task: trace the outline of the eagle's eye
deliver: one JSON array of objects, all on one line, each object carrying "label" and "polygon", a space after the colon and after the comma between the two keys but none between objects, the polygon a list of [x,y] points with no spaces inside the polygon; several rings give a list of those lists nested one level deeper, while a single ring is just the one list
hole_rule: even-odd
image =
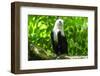
[{"label": "eagle's eye", "polygon": [[60,20],[59,23],[62,23]]},{"label": "eagle's eye", "polygon": [[59,25],[63,25],[63,21],[60,20],[59,23]]}]

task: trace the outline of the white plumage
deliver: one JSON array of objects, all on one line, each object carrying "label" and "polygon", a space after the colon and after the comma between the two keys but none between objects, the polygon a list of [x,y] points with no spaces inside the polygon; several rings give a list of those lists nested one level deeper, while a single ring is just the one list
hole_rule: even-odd
[{"label": "white plumage", "polygon": [[63,20],[61,19],[57,19],[55,23],[53,31],[54,33],[54,41],[58,42],[58,35],[57,37],[58,32],[62,32],[61,33],[64,37],[63,25]]}]

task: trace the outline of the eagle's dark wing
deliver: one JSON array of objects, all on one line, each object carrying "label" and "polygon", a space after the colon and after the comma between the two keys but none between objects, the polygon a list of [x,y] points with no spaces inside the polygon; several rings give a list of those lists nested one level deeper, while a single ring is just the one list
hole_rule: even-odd
[{"label": "eagle's dark wing", "polygon": [[53,31],[51,31],[51,43],[54,50],[55,48],[55,46],[54,35]]},{"label": "eagle's dark wing", "polygon": [[58,32],[58,47],[60,52],[63,53],[67,53],[68,55],[68,45],[67,40],[65,36],[61,35],[61,32]]}]

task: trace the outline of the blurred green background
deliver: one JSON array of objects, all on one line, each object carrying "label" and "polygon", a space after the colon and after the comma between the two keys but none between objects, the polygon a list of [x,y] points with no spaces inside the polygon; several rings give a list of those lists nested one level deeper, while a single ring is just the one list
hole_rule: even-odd
[{"label": "blurred green background", "polygon": [[[39,15],[41,16],[37,15],[28,15],[28,60],[39,60],[43,59],[41,60],[50,59],[56,59],[56,56],[51,46],[51,36],[50,38],[51,30],[53,29],[55,22],[57,18],[57,16],[45,16]],[[60,16],[61,20],[62,18],[64,22],[64,31],[67,39],[68,45],[68,56],[87,56],[88,54],[88,24],[87,26],[88,21],[88,17],[71,16]]]}]

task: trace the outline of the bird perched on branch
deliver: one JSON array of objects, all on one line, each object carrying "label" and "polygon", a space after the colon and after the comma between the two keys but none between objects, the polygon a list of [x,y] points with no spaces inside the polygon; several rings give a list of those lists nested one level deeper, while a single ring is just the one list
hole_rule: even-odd
[{"label": "bird perched on branch", "polygon": [[57,56],[59,56],[63,54],[68,54],[68,46],[65,34],[64,35],[64,31],[63,27],[64,23],[62,19],[58,18],[55,23],[53,30],[51,32],[51,41],[53,49]]}]

